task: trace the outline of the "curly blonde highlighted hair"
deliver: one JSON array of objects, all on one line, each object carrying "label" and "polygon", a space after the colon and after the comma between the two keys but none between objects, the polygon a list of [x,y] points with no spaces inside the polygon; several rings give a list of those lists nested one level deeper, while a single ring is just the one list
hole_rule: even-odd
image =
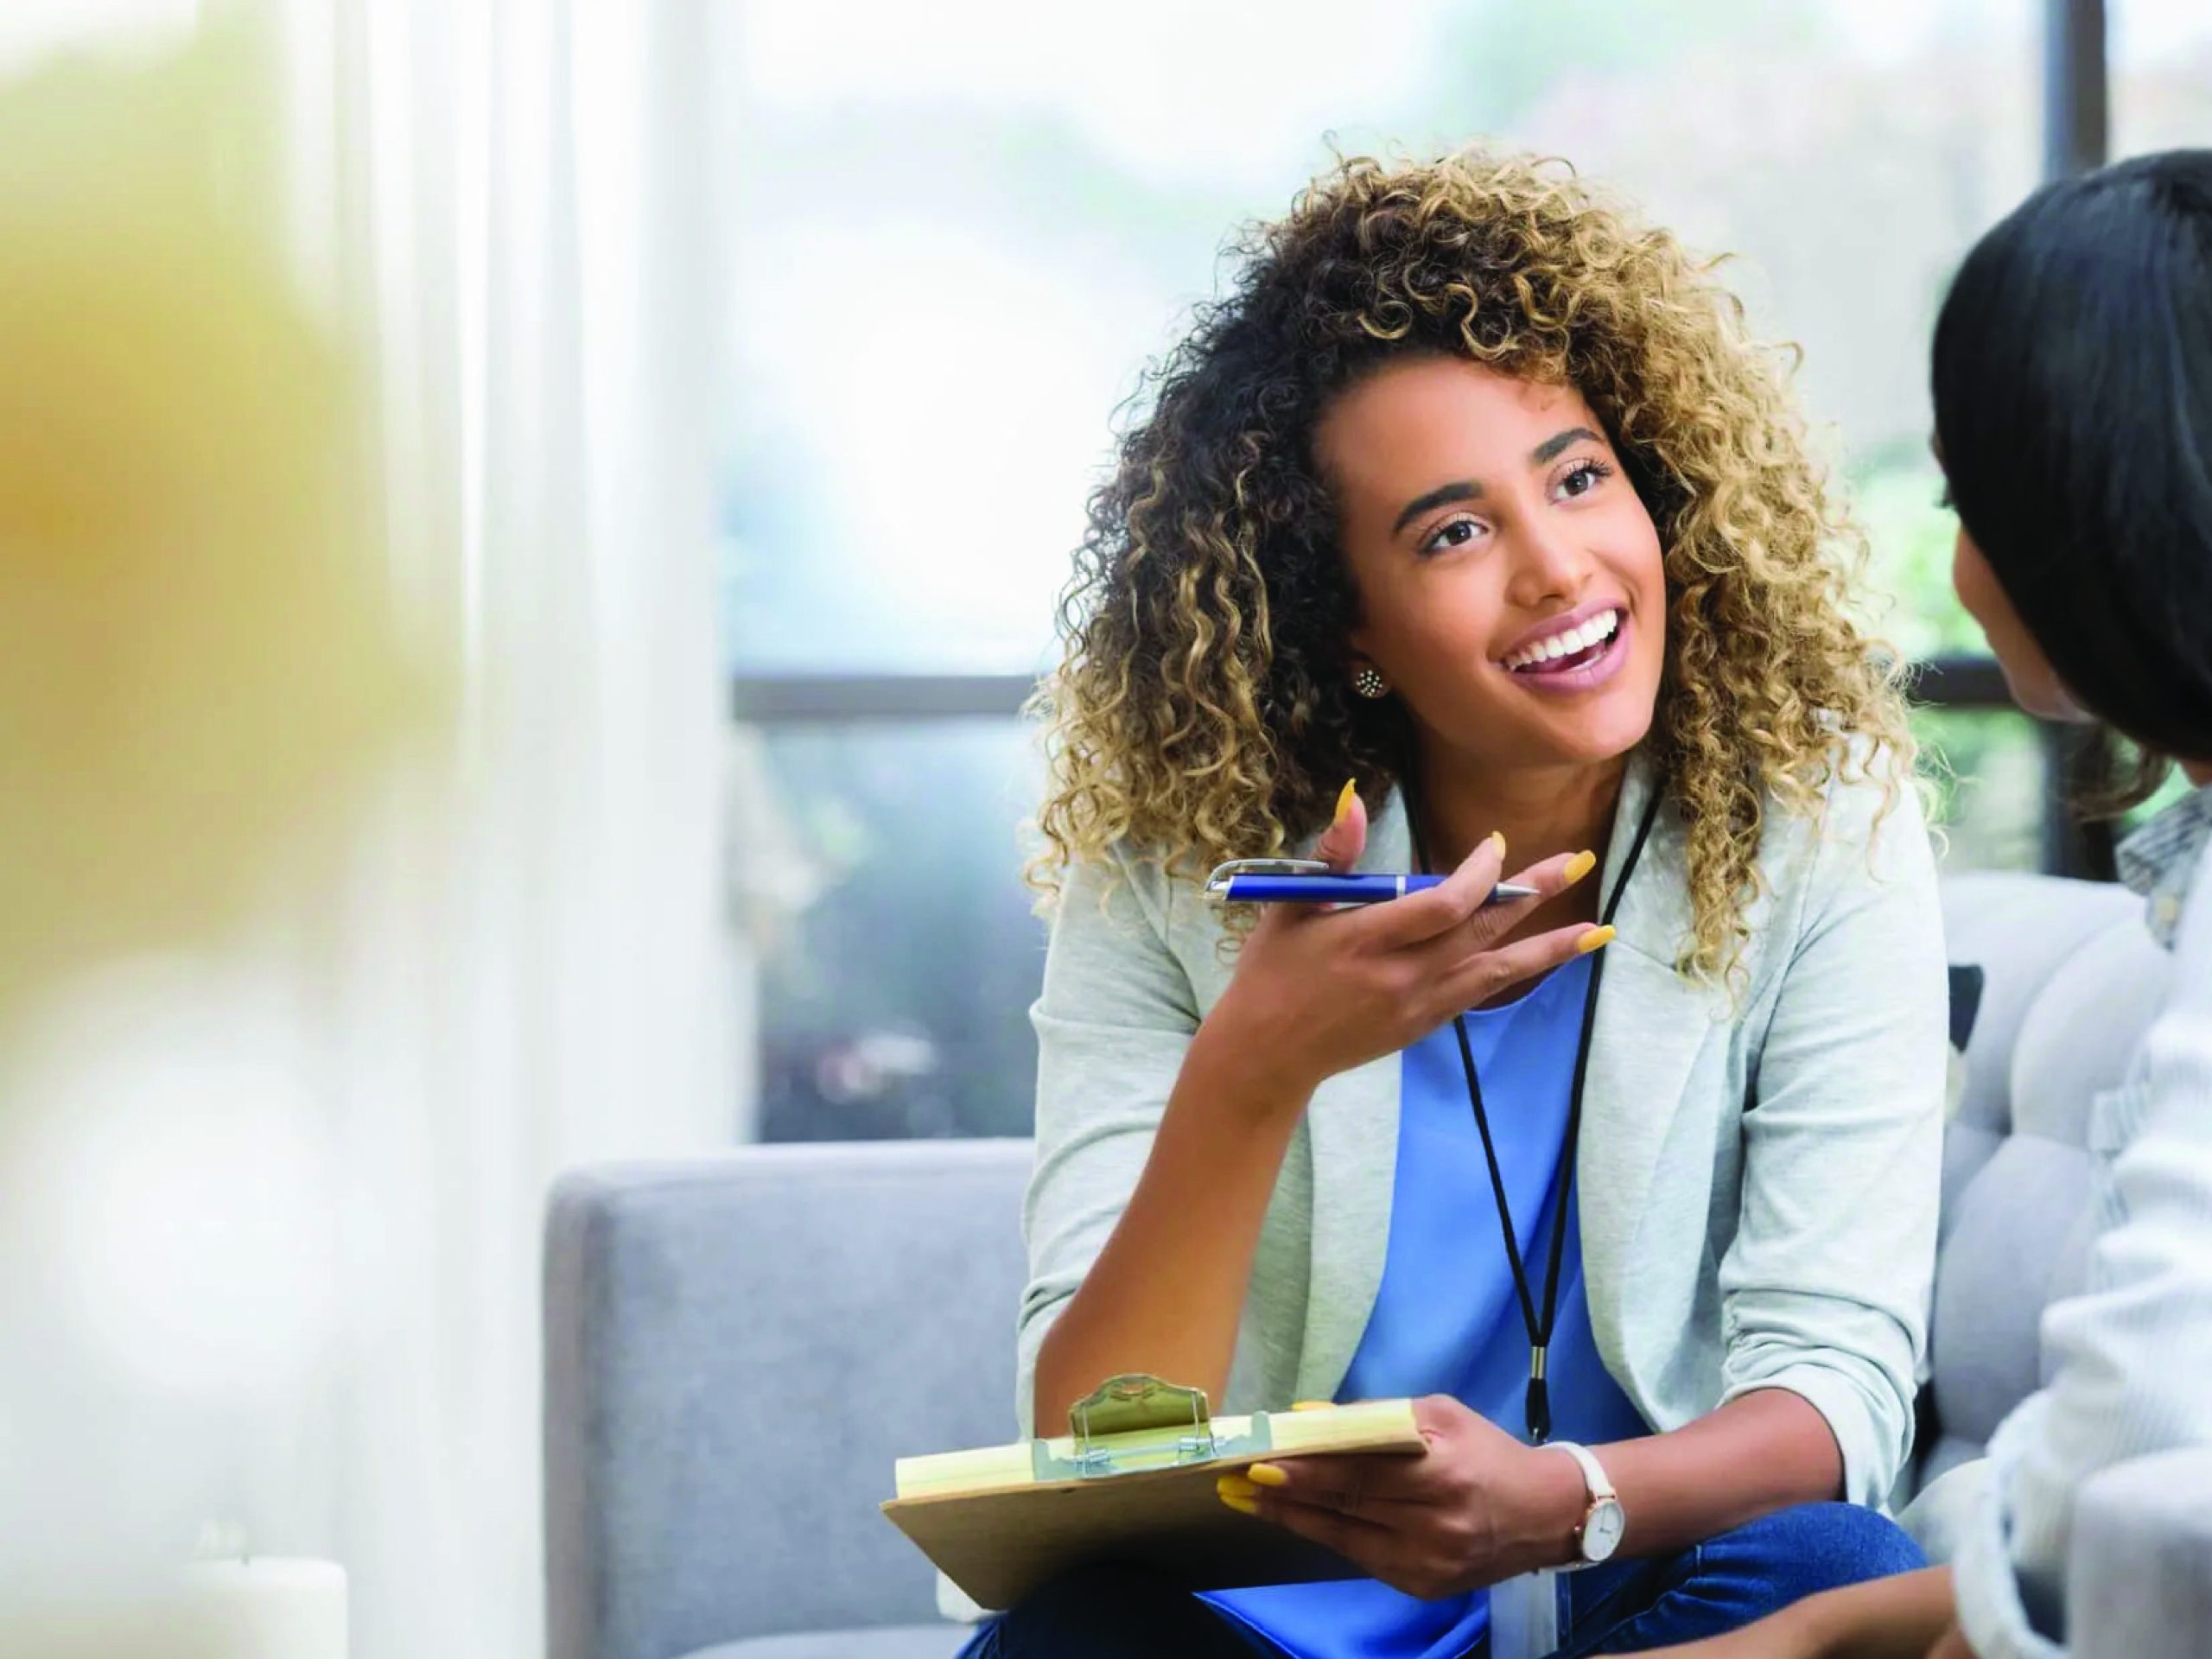
[{"label": "curly blonde highlighted hair", "polygon": [[1886,788],[1908,773],[1913,753],[1897,669],[1847,616],[1844,582],[1864,556],[1863,540],[1832,505],[1787,386],[1786,353],[1751,340],[1737,301],[1665,232],[1647,227],[1554,163],[1472,150],[1417,166],[1351,159],[1313,183],[1284,219],[1249,233],[1236,283],[1153,372],[1150,410],[1121,440],[1117,468],[1096,493],[1061,614],[1065,660],[1039,694],[1050,772],[1032,882],[1052,893],[1070,861],[1102,859],[1120,842],[1185,873],[1232,857],[1274,855],[1322,827],[1347,776],[1370,792],[1402,777],[1412,756],[1403,715],[1351,694],[1347,639],[1359,606],[1338,547],[1336,511],[1313,453],[1315,427],[1332,399],[1379,365],[1414,354],[1461,355],[1522,378],[1575,386],[1604,423],[1661,536],[1669,599],[1668,659],[1649,737],[1686,822],[1694,925],[1680,966],[1701,978],[1724,977],[1741,956],[1766,800],[1808,814],[1851,754],[1886,756]]}]

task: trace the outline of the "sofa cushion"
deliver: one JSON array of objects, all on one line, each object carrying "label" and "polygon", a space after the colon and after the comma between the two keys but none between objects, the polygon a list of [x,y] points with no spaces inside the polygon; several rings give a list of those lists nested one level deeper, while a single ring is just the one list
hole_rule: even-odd
[{"label": "sofa cushion", "polygon": [[1922,1422],[1920,1484],[1979,1455],[1988,1435],[2020,1401],[2043,1383],[2039,1322],[2050,1300],[2079,1291],[2087,1263],[2090,1168],[2085,1124],[2095,1095],[2116,1084],[2154,1007],[2167,964],[2140,925],[2140,899],[2113,885],[1981,873],[1946,881],[1943,894],[1948,946],[1955,963],[1980,966],[1980,985],[1967,986],[1955,966],[1951,986],[1955,1026],[1974,1002],[1964,1087],[1945,1134],[1937,1284],[1931,1332],[1932,1382]]},{"label": "sofa cushion", "polygon": [[[1922,1482],[1973,1455],[2018,1402],[2046,1382],[2039,1328],[2045,1307],[2082,1289],[2093,1226],[2087,1126],[2094,1099],[2119,1083],[2159,1002],[2171,963],[2139,923],[2139,900],[2124,890],[2043,882],[2036,904],[1991,905],[2017,883],[2010,877],[1977,877],[1946,893],[1953,955],[1973,953],[1989,968],[1969,1050],[1969,1098],[1946,1133],[1938,1276],[1932,1331],[1934,1423],[1941,1439],[1924,1448]],[[2054,958],[2050,947],[2063,938],[2068,950]]]},{"label": "sofa cushion", "polygon": [[935,1574],[928,1560],[878,1511],[899,1457],[1005,1439],[1014,1366],[1014,1318],[1026,1271],[1019,1217],[1031,1153],[1026,1141],[759,1147],[679,1162],[603,1166],[563,1178],[549,1213],[547,1261],[547,1514],[552,1659],[662,1659],[711,1643],[798,1630],[893,1629],[936,1618]]},{"label": "sofa cushion", "polygon": [[2151,937],[2137,912],[2087,939],[2029,1006],[2014,1043],[2009,1088],[2012,1130],[2084,1147],[2090,1108],[2098,1096],[2119,1084],[2159,1007],[2171,972],[2171,958]]},{"label": "sofa cushion", "polygon": [[[1925,1447],[1924,1459],[1917,1473],[1916,1491],[1911,1498],[1916,1506],[1946,1474],[1986,1457],[1986,1446],[1983,1441],[1968,1440],[1961,1436],[1938,1433]],[[1931,1560],[1947,1560],[1948,1555],[1940,1556],[1929,1548]],[[1915,1536],[1928,1549],[1928,1541],[1916,1532]]]},{"label": "sofa cushion", "polygon": [[1982,1442],[2019,1402],[2040,1385],[2040,1319],[2054,1287],[2078,1284],[2081,1267],[2066,1255],[2086,1249],[2086,1231],[2077,1224],[2087,1211],[2091,1176],[2090,1156],[2085,1149],[2031,1135],[2015,1135],[1998,1147],[1959,1197],[1956,1217],[1940,1253],[1934,1319],[1936,1406],[1944,1433]]},{"label": "sofa cushion", "polygon": [[1963,1209],[1963,1197],[1967,1187],[2007,1138],[1999,1131],[1979,1125],[1954,1121],[1947,1128],[1943,1140],[1941,1209],[1939,1214],[1939,1249],[1947,1244]]},{"label": "sofa cushion", "polygon": [[2132,918],[2139,925],[2141,900],[2113,885],[2022,874],[1985,873],[1946,880],[1942,898],[1948,954],[1955,963],[1980,964],[1986,971],[1968,1048],[1967,1080],[1955,1122],[2005,1135],[2013,1128],[2011,1096],[2016,1047],[2033,1007],[2056,980],[2075,976],[2073,959],[2086,942]]},{"label": "sofa cushion", "polygon": [[947,1624],[793,1634],[760,1637],[696,1650],[688,1659],[952,1659],[975,1632],[971,1628]]}]

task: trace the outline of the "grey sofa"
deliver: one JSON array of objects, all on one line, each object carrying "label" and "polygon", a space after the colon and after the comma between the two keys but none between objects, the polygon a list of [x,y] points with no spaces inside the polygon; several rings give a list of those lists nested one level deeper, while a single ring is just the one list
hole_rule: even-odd
[{"label": "grey sofa", "polygon": [[[877,1512],[895,1456],[1008,1439],[1013,1315],[1024,1274],[1019,1219],[1027,1142],[937,1142],[748,1148],[694,1162],[606,1166],[564,1176],[550,1201],[545,1259],[545,1450],[550,1635],[556,1659],[948,1659],[965,1633],[937,1619],[929,1567]],[[1980,963],[1987,975],[1959,1112],[1948,1136],[1929,1429],[1910,1490],[1973,1459],[2004,1414],[2038,1383],[2037,1321],[2044,1303],[2081,1284],[2088,1238],[2086,1116],[2091,1095],[2113,1082],[2147,1020],[2168,968],[2124,890],[2030,877],[1985,875],[1955,879],[1944,893],[1954,962]],[[2071,1590],[2075,1651],[2086,1659],[2163,1659],[2212,1653],[2212,1454],[2177,1453],[2110,1471],[2082,1491]]]}]

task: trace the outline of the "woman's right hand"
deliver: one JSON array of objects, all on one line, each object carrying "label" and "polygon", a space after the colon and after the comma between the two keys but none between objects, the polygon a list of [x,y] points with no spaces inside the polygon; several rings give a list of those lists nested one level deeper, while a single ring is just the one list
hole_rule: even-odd
[{"label": "woman's right hand", "polygon": [[[1484,901],[1503,877],[1503,839],[1483,842],[1441,884],[1385,902],[1359,906],[1271,906],[1246,938],[1230,986],[1201,1025],[1198,1041],[1234,1055],[1238,1071],[1271,1082],[1270,1096],[1299,1104],[1325,1078],[1412,1046],[1452,1018],[1611,940],[1613,931],[1581,922],[1500,943],[1532,910],[1587,875],[1594,861],[1586,855],[1562,855],[1516,874],[1512,880],[1537,890],[1538,897],[1485,906]],[[1363,804],[1350,791],[1313,854],[1338,871],[1350,870],[1363,849],[1367,822]]]}]

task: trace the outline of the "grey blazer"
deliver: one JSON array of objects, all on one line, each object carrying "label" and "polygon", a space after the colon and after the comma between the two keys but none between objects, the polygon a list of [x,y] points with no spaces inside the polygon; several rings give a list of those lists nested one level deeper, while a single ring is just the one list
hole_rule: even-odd
[{"label": "grey blazer", "polygon": [[[1750,1389],[1796,1391],[1822,1413],[1841,1449],[1849,1498],[1882,1504],[1909,1452],[1923,1357],[1936,1234],[1947,1022],[1942,943],[1930,850],[1916,800],[1904,790],[1877,829],[1878,785],[1831,785],[1819,823],[1770,806],[1739,995],[1688,981],[1672,967],[1691,923],[1681,819],[1665,809],[1619,908],[1597,1014],[1577,1166],[1586,1292],[1598,1347],[1610,1372],[1655,1429],[1676,1428]],[[1040,1050],[1035,1165],[1024,1214],[1031,1274],[1020,1313],[1017,1408],[1027,1434],[1039,1343],[1102,1249],[1137,1182],[1191,1036],[1225,988],[1233,967],[1208,901],[1149,862],[1122,854],[1115,871],[1074,870],[1056,913],[1035,1023]],[[1291,1143],[1264,1221],[1222,1409],[1242,1412],[1334,1395],[1361,1338],[1383,1270],[1392,1204],[1402,1064],[1395,1054],[1325,1083]],[[1395,796],[1371,823],[1363,868],[1407,869],[1407,825]],[[1603,880],[1608,894],[1655,779],[1639,761],[1624,788]]]}]

